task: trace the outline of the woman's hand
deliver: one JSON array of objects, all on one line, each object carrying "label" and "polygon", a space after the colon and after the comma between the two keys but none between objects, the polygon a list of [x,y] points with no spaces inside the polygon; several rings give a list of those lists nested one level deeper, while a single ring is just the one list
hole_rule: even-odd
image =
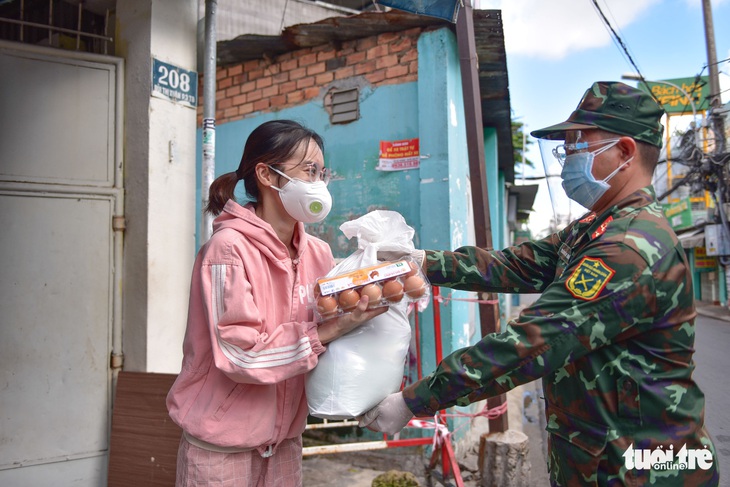
[{"label": "woman's hand", "polygon": [[357,305],[352,312],[327,320],[321,323],[318,328],[318,335],[321,343],[326,344],[353,330],[362,324],[385,312],[389,309],[387,306],[380,307],[368,310],[367,308],[369,300],[368,296],[362,296]]}]

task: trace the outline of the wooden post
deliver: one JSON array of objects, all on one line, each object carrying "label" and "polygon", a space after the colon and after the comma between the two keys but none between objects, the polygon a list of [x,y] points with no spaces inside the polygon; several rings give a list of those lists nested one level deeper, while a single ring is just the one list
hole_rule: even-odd
[{"label": "wooden post", "polygon": [[526,434],[513,430],[502,433],[485,434],[480,437],[479,456],[478,460],[481,477],[481,487],[528,487],[530,481],[529,440]]},{"label": "wooden post", "polygon": [[[456,29],[460,62],[464,102],[470,178],[475,229],[476,245],[481,248],[492,249],[491,225],[485,163],[484,139],[478,71],[471,0],[464,0],[464,5],[459,11],[457,18]],[[479,304],[482,336],[499,331],[497,327],[498,321],[498,307],[495,302]],[[502,414],[497,418],[489,421],[490,432],[505,432],[508,428],[507,414]],[[488,408],[494,408],[506,402],[504,394],[488,400]],[[490,295],[486,301],[494,301],[494,297]]]}]

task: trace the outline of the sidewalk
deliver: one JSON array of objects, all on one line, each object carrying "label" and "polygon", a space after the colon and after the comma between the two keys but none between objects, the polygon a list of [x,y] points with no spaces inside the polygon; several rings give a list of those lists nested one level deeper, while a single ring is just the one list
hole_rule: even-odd
[{"label": "sidewalk", "polygon": [[730,322],[730,309],[726,306],[722,306],[711,302],[703,301],[696,301],[696,308],[698,315],[700,315],[712,318],[719,320]]}]

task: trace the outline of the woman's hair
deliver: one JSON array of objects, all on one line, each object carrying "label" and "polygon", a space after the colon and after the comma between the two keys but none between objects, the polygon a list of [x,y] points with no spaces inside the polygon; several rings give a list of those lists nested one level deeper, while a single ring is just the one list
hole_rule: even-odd
[{"label": "woman's hair", "polygon": [[243,179],[247,195],[253,200],[258,200],[259,192],[255,170],[256,164],[278,165],[290,159],[302,143],[308,143],[310,139],[315,141],[324,153],[324,144],[322,138],[315,132],[294,121],[288,120],[274,120],[262,124],[252,131],[246,142],[239,166],[236,171],[224,174],[215,179],[209,189],[209,200],[205,210],[214,215],[220,214],[227,201],[231,199],[235,201],[234,191],[239,180]]}]

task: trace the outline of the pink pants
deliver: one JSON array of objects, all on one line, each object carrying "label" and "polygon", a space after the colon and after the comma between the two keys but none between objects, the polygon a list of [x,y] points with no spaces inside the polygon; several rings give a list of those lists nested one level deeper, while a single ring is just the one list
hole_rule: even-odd
[{"label": "pink pants", "polygon": [[180,443],[177,459],[176,487],[302,487],[302,442],[301,438],[283,440],[278,446],[274,455],[264,459],[257,450],[234,453],[222,453],[206,450],[191,444],[183,437]]}]

